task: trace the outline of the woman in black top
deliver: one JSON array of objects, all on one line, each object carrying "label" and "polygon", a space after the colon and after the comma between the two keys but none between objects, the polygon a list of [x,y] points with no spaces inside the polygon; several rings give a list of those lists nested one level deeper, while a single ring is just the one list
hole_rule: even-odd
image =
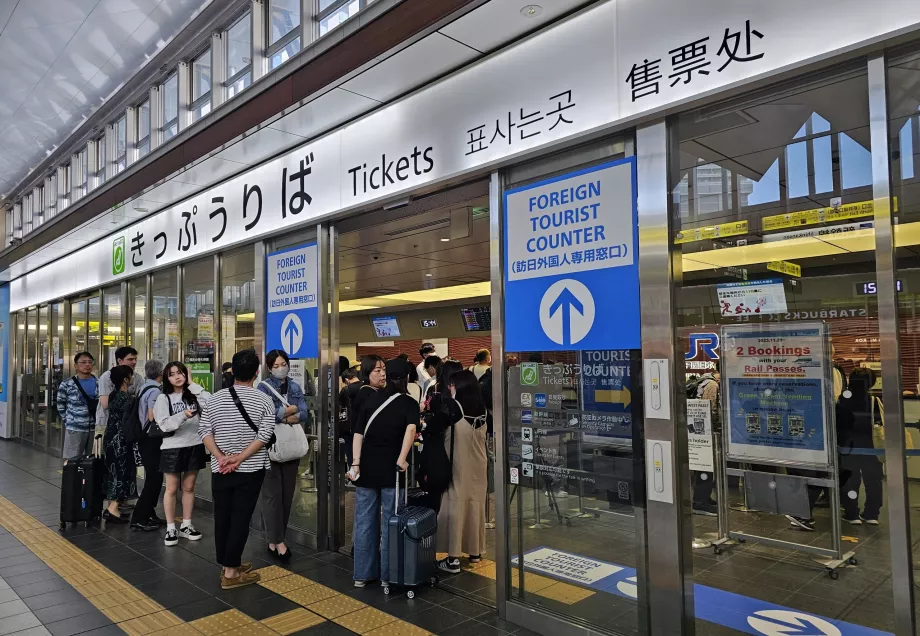
[{"label": "woman in black top", "polygon": [[[389,554],[388,519],[395,511],[395,483],[398,471],[405,471],[408,466],[407,457],[413,445],[419,422],[419,404],[406,393],[411,364],[397,358],[385,364],[386,388],[369,395],[363,400],[353,433],[353,462],[348,476],[356,485],[354,540],[354,579],[356,588],[374,580],[389,581]],[[380,371],[376,367],[368,379],[373,383]]]},{"label": "woman in black top", "polygon": [[[851,372],[847,385],[836,405],[836,423],[841,489],[840,501],[844,511],[843,520],[854,525],[868,524],[877,526],[883,499],[883,467],[879,457],[871,454],[861,454],[858,449],[873,449],[873,427],[882,424],[880,414],[880,403],[873,406],[873,401],[878,399],[869,394],[876,381],[876,375],[871,369],[859,367]],[[865,489],[865,500],[862,514],[859,513],[858,496],[861,482]]]},{"label": "woman in black top", "polygon": [[109,396],[109,413],[107,425],[103,440],[105,471],[103,480],[105,496],[110,502],[102,517],[109,523],[129,523],[128,516],[119,514],[118,505],[126,500],[137,498],[136,468],[133,450],[125,441],[123,430],[133,402],[127,391],[133,380],[133,368],[123,365],[112,368],[111,379],[114,389]]}]

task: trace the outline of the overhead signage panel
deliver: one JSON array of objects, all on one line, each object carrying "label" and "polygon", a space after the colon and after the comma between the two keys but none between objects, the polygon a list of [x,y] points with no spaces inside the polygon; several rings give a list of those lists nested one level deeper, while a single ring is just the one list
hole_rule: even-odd
[{"label": "overhead signage panel", "polygon": [[506,192],[504,197],[505,249],[505,310],[507,323],[515,328],[507,331],[507,349],[511,351],[542,351],[584,349],[640,349],[638,260],[636,250],[638,243],[634,158],[601,165]]}]

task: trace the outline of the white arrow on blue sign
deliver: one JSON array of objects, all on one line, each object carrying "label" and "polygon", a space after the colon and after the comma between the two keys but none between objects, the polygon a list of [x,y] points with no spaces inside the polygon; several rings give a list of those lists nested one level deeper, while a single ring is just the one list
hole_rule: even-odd
[{"label": "white arrow on blue sign", "polygon": [[292,358],[314,358],[318,356],[318,312],[317,289],[318,282],[317,265],[317,246],[315,242],[268,254],[266,258],[266,350],[282,349]]}]

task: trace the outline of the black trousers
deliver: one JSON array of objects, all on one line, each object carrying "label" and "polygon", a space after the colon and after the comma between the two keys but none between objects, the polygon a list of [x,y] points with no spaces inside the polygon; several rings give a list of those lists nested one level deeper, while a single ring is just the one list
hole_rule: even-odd
[{"label": "black trousers", "polygon": [[214,518],[214,529],[217,562],[224,567],[235,568],[241,566],[241,558],[249,535],[251,518],[258,500],[265,474],[265,469],[254,472],[233,472],[228,474],[212,473],[212,491]]},{"label": "black trousers", "polygon": [[[862,516],[866,519],[878,519],[883,499],[883,467],[877,456],[871,455],[860,455],[840,454],[839,458],[841,489],[840,499],[846,518],[855,519],[859,517],[858,494],[861,481],[865,489],[865,498]],[[854,492],[855,496],[849,494]]]},{"label": "black trousers", "polygon": [[145,472],[144,487],[136,503],[132,516],[132,522],[143,523],[148,521],[153,515],[159,498],[163,483],[163,475],[159,469],[161,451],[160,450],[161,440],[148,438],[137,443]]},{"label": "black trousers", "polygon": [[715,484],[713,473],[698,471],[690,471],[694,479],[693,492],[693,504],[707,505],[711,499]]}]

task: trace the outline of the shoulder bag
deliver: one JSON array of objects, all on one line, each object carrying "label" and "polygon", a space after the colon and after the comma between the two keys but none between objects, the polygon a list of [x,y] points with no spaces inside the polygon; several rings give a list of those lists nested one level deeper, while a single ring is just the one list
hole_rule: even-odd
[{"label": "shoulder bag", "polygon": [[[300,424],[276,423],[274,430],[276,441],[269,449],[269,456],[271,461],[282,463],[299,459],[307,455],[310,447],[303,428]],[[289,405],[286,398],[273,388],[270,383],[264,381],[264,385],[286,406]]]}]

